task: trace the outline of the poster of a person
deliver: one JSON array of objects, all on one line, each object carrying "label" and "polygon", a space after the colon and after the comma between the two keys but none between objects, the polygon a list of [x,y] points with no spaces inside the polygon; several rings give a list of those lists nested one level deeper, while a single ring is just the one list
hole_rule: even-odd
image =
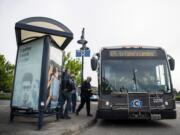
[{"label": "poster of a person", "polygon": [[30,108],[37,109],[38,99],[37,89],[39,89],[39,81],[35,79],[34,81],[34,77],[32,73],[28,72],[27,72],[22,75],[22,79],[19,87],[21,92],[18,94],[16,94],[16,96],[13,101],[13,104],[16,105],[18,106],[16,107],[26,108]]},{"label": "poster of a person", "polygon": [[50,64],[48,74],[48,83],[47,87],[48,91],[48,94],[46,102],[46,107],[54,108],[57,107],[59,95],[60,79],[60,74],[59,69],[56,64],[52,64],[56,62],[50,61]]}]

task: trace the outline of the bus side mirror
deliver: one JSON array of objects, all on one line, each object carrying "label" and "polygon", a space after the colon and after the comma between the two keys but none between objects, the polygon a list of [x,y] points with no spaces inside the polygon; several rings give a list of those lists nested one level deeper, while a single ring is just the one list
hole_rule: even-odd
[{"label": "bus side mirror", "polygon": [[91,67],[94,72],[97,68],[98,62],[98,60],[94,57],[92,57],[91,60]]},{"label": "bus side mirror", "polygon": [[175,67],[175,61],[172,57],[167,61],[169,61],[170,69],[173,71]]}]

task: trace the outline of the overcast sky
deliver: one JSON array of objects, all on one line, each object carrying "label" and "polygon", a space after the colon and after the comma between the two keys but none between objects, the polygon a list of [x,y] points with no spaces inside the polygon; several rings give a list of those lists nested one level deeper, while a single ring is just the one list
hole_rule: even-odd
[{"label": "overcast sky", "polygon": [[[80,36],[82,28],[85,27],[85,37],[88,41],[88,45],[90,48],[92,54],[98,52],[101,47],[106,46],[112,46],[129,44],[132,45],[141,45],[160,46],[164,48],[168,53],[174,57],[176,61],[176,65],[175,69],[172,73],[174,87],[180,90],[180,17],[180,0],[0,0],[0,37],[1,41],[0,46],[0,53],[4,54],[7,59],[12,63],[15,63],[16,53],[17,48],[16,44],[14,27],[16,22],[22,19],[30,17],[39,16],[48,17],[56,20],[66,25],[74,34],[74,38],[66,50],[72,52],[72,56],[75,57],[75,50],[81,47],[76,43]],[[89,75],[93,77],[92,85],[97,85],[96,72],[92,72],[90,68],[90,58],[85,58],[85,77]]]}]

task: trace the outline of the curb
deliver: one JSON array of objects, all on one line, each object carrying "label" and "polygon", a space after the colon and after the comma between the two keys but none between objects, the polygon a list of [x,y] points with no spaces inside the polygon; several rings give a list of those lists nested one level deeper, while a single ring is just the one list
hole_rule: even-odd
[{"label": "curb", "polygon": [[96,122],[96,120],[94,117],[93,119],[82,125],[79,125],[77,128],[73,129],[68,129],[63,133],[60,135],[78,135],[82,132],[89,127],[93,126]]}]

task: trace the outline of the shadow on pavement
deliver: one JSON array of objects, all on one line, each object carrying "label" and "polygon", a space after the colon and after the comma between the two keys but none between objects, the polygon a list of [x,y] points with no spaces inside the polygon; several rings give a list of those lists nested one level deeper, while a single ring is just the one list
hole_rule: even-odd
[{"label": "shadow on pavement", "polygon": [[163,120],[161,121],[144,120],[102,120],[99,125],[103,127],[121,127],[138,128],[140,128],[138,127],[143,128],[168,128],[172,126],[166,123],[163,123]]}]

